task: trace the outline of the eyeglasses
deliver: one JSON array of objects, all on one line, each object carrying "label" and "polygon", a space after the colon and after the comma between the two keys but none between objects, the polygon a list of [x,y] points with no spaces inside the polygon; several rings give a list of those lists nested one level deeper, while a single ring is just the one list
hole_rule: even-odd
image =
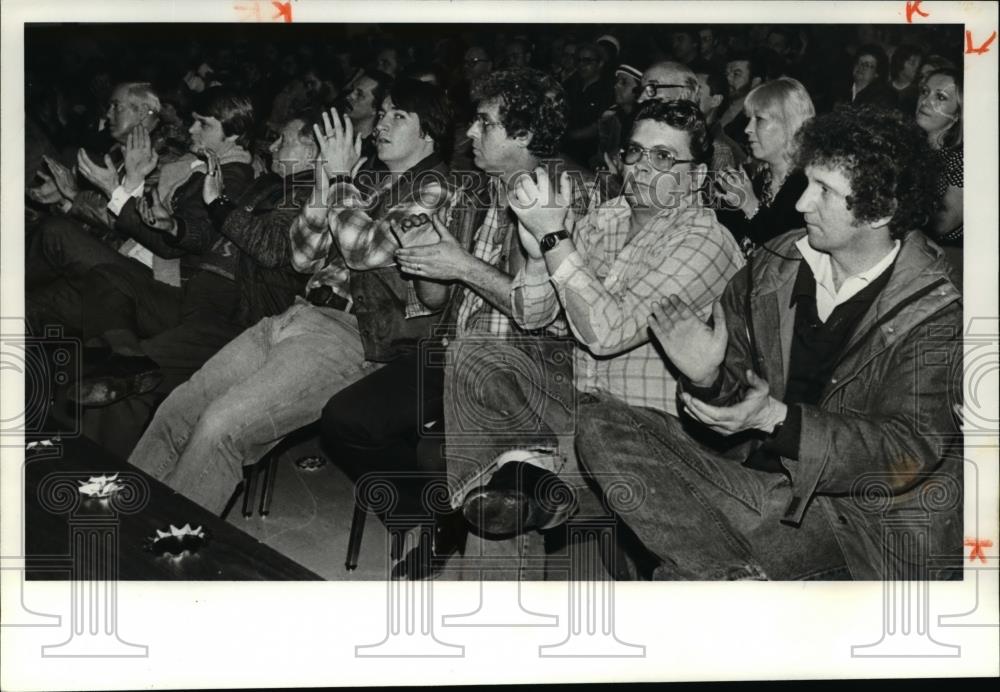
[{"label": "eyeglasses", "polygon": [[647,84],[642,87],[642,94],[649,98],[656,98],[658,90],[675,88],[682,89],[689,89],[688,85],[684,84]]},{"label": "eyeglasses", "polygon": [[628,165],[634,165],[647,156],[650,164],[658,172],[665,172],[671,170],[677,163],[693,163],[694,159],[677,159],[673,153],[668,150],[661,148],[647,149],[635,143],[629,143],[621,152],[623,162]]},{"label": "eyeglasses", "polygon": [[477,113],[473,121],[473,124],[479,124],[484,131],[491,127],[502,127],[502,123],[491,121],[487,115],[483,113]]}]

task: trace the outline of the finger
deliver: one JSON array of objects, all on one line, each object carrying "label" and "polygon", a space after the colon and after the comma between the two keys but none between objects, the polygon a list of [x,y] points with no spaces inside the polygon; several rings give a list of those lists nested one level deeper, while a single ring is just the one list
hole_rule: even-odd
[{"label": "finger", "polygon": [[333,128],[332,132],[337,139],[340,139],[344,136],[343,125],[341,121],[341,117],[336,108],[331,108],[330,112],[332,116],[333,124]]},{"label": "finger", "polygon": [[751,369],[746,369],[746,379],[752,390],[759,394],[769,394],[769,383],[764,379],[758,375]]},{"label": "finger", "polygon": [[438,234],[442,242],[450,243],[458,245],[458,240],[451,234],[449,228],[437,215],[430,215],[431,222],[435,230]]},{"label": "finger", "polygon": [[113,162],[109,154],[105,154],[104,159],[105,167],[114,172],[115,167]]},{"label": "finger", "polygon": [[346,140],[347,141],[351,142],[355,140],[352,121],[346,115],[343,118],[343,134]]},{"label": "finger", "polygon": [[[322,143],[325,138],[325,134],[320,128],[319,124],[313,124],[313,131],[318,143],[320,144],[318,158],[321,158],[322,154]],[[322,117],[327,118],[325,112]]]},{"label": "finger", "polygon": [[43,181],[50,183],[55,184],[53,178],[48,174],[41,170],[39,170],[37,174]]},{"label": "finger", "polygon": [[[330,138],[334,136],[335,130],[332,122],[331,121],[330,114],[323,111],[322,118],[324,126],[324,138]],[[331,113],[333,112],[331,109]]]},{"label": "finger", "polygon": [[727,328],[725,311],[720,300],[713,303],[712,311],[713,321],[713,333],[719,337],[723,337],[727,335]]},{"label": "finger", "polygon": [[[352,178],[356,177],[358,172],[362,167],[368,159],[365,157],[360,157],[357,161],[352,168],[351,173]],[[360,154],[361,146],[360,135],[356,144],[356,153]]]},{"label": "finger", "polygon": [[573,197],[573,186],[567,171],[563,171],[560,176],[559,180],[560,192],[560,198],[563,203],[568,204]]},{"label": "finger", "polygon": [[714,407],[686,393],[682,395],[682,399],[689,410],[695,413],[698,418],[706,423],[721,424],[728,422],[732,417],[731,413],[727,411],[727,407]]}]

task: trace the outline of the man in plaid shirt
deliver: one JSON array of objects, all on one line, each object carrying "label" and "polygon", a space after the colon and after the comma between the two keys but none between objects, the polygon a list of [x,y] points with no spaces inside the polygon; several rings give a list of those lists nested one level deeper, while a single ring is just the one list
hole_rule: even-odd
[{"label": "man in plaid shirt", "polygon": [[[382,104],[382,117],[376,127],[378,154],[392,178],[371,198],[363,199],[348,177],[362,165],[360,138],[354,138],[349,120],[342,122],[336,111],[323,115],[323,128],[316,124],[308,157],[316,160],[316,181],[312,198],[290,228],[292,267],[311,276],[304,296],[281,315],[265,318],[233,340],[174,394],[179,397],[198,397],[204,405],[172,409],[177,417],[171,439],[159,439],[138,447],[131,461],[214,513],[220,512],[242,476],[242,468],[257,461],[287,434],[318,419],[322,406],[331,396],[404,351],[409,341],[428,335],[430,324],[425,322],[423,335],[398,326],[430,314],[395,266],[389,266],[394,241],[386,219],[408,219],[414,212],[447,218],[450,212],[440,185],[447,174],[439,159],[443,146],[452,141],[450,110],[444,91],[432,85],[406,80],[397,83]],[[410,291],[414,294],[409,301],[422,316],[404,315],[403,302]],[[418,242],[421,231],[414,229],[405,242]],[[430,286],[426,295],[429,301],[440,287]]]},{"label": "man in plaid shirt", "polygon": [[[439,226],[440,242],[432,245],[404,248],[395,254],[404,272],[454,284],[456,289],[447,301],[447,312],[454,321],[454,330],[445,341],[447,357],[443,383],[445,453],[453,507],[460,512],[463,489],[476,480],[496,455],[496,435],[517,433],[521,428],[508,426],[509,415],[486,419],[478,414],[489,409],[484,398],[497,389],[492,386],[492,373],[505,377],[511,374],[503,364],[537,363],[531,380],[559,399],[566,388],[572,396],[571,351],[564,324],[547,325],[547,330],[524,330],[512,318],[511,291],[513,280],[528,259],[517,235],[517,220],[508,195],[517,178],[545,165],[551,177],[566,172],[572,178],[570,219],[585,215],[592,188],[583,171],[554,154],[567,124],[565,97],[561,85],[538,71],[518,69],[493,73],[483,82],[475,119],[469,130],[476,165],[490,176],[488,209],[473,237],[471,251]],[[487,551],[497,553],[498,544],[470,535],[465,551],[466,559]],[[425,575],[419,553],[401,562],[397,573],[413,578]],[[530,551],[539,546],[519,546],[515,543],[498,549]],[[509,405],[516,412],[529,412],[523,400]],[[568,417],[565,411],[549,406],[548,411],[560,419]],[[427,305],[443,308],[445,300]],[[467,559],[463,564],[475,568],[475,561]]]},{"label": "man in plaid shirt", "polygon": [[[624,152],[626,183],[623,196],[605,203],[567,230],[566,213],[570,197],[569,180],[563,175],[557,188],[542,171],[521,178],[512,193],[522,243],[529,257],[511,285],[512,316],[523,329],[541,329],[563,314],[575,340],[573,381],[581,399],[601,391],[633,405],[655,408],[676,415],[676,384],[649,340],[646,324],[655,304],[669,296],[681,296],[705,317],[743,261],[739,248],[702,199],[700,190],[712,151],[703,116],[692,102],[652,102],[640,108]],[[521,444],[496,457],[489,471],[497,470],[485,485],[469,490],[464,499],[465,517],[486,534],[501,537],[536,529],[554,529],[575,510],[574,494],[552,474],[577,474],[571,433],[575,427],[575,398],[567,408],[567,432],[541,427]],[[536,384],[517,377],[497,381],[530,397]],[[532,494],[540,485],[563,495],[557,503],[538,502]],[[491,393],[492,401],[507,402],[516,399],[511,393]]]}]

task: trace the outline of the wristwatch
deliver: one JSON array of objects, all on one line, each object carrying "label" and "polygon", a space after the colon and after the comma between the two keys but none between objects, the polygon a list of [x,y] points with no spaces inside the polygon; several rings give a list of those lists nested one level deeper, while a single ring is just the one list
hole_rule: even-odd
[{"label": "wristwatch", "polygon": [[569,232],[563,230],[546,234],[540,239],[539,244],[542,251],[547,252],[553,249],[561,240],[570,238]]}]

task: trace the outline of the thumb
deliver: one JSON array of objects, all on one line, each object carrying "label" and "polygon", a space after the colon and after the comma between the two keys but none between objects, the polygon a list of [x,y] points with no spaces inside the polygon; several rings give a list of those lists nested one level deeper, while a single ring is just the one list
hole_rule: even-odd
[{"label": "thumb", "polygon": [[104,162],[106,167],[112,170],[116,170],[114,164],[109,154],[104,154]]},{"label": "thumb", "polygon": [[[352,168],[351,171],[351,177],[355,178],[358,172],[367,160],[367,157],[361,156]],[[357,150],[360,152],[360,145]]]},{"label": "thumb", "polygon": [[456,244],[458,243],[457,239],[451,234],[446,224],[436,215],[431,215],[431,221],[435,230],[438,234],[442,242],[448,242]]},{"label": "thumb", "polygon": [[751,369],[747,369],[746,374],[746,380],[753,390],[766,392],[769,391],[769,386],[768,382],[758,375]]},{"label": "thumb", "polygon": [[560,176],[559,181],[560,196],[563,203],[568,204],[572,198],[573,188],[569,175],[567,171],[563,171]]},{"label": "thumb", "polygon": [[725,311],[720,301],[716,301],[713,305],[712,312],[713,320],[714,324],[713,329],[713,335],[718,338],[719,337],[724,338],[728,335],[727,328]]}]

